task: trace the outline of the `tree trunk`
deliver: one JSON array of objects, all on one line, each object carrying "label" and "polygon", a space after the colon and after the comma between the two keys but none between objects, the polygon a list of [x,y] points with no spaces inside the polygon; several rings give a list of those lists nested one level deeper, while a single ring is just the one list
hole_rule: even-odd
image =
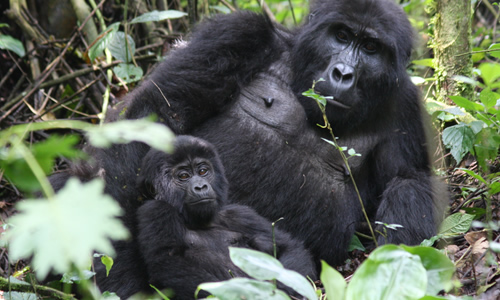
[{"label": "tree trunk", "polygon": [[471,0],[435,0],[434,32],[434,37],[431,45],[434,50],[434,60],[437,82],[437,93],[436,98],[441,101],[447,101],[447,96],[459,95],[471,100],[473,94],[473,87],[458,80],[454,76],[461,76],[472,77],[471,40],[471,23],[472,11]]}]

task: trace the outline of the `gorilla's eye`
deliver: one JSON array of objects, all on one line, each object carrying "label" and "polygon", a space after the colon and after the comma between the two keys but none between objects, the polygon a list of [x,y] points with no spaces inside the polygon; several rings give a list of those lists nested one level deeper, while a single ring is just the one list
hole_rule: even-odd
[{"label": "gorilla's eye", "polygon": [[185,181],[183,180],[188,180],[190,178],[190,174],[186,172],[180,172],[177,176],[179,179]]},{"label": "gorilla's eye", "polygon": [[378,50],[378,46],[376,42],[368,42],[364,44],[363,48],[365,52],[370,53],[374,53]]},{"label": "gorilla's eye", "polygon": [[347,43],[349,38],[347,33],[343,30],[339,30],[337,31],[336,31],[335,35],[338,41],[343,43]]},{"label": "gorilla's eye", "polygon": [[207,169],[209,168],[200,168],[199,172],[198,172],[200,176],[203,176],[207,174],[209,170]]}]

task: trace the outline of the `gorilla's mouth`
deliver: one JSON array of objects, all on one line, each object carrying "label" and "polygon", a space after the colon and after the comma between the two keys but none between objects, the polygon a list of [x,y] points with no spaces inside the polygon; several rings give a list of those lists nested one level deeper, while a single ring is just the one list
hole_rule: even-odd
[{"label": "gorilla's mouth", "polygon": [[191,205],[195,205],[206,204],[216,201],[215,200],[214,198],[204,198],[202,199],[201,199],[191,202]]},{"label": "gorilla's mouth", "polygon": [[331,104],[331,105],[339,107],[345,109],[350,109],[351,107],[341,103],[335,100],[334,101],[335,97],[331,97],[333,98],[327,98],[327,103]]}]

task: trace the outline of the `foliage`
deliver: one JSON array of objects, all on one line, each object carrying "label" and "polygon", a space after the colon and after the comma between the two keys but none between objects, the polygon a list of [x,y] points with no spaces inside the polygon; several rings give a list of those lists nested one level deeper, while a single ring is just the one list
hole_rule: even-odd
[{"label": "foliage", "polygon": [[[82,183],[71,177],[64,187],[56,194],[45,191],[46,199],[27,199],[16,204],[17,213],[8,220],[10,228],[3,237],[9,247],[9,257],[11,261],[29,257],[39,279],[45,278],[51,270],[59,274],[77,270],[83,270],[90,266],[93,250],[113,255],[114,251],[110,241],[128,237],[128,232],[118,218],[122,213],[121,207],[109,196],[104,193],[104,182],[100,179],[95,179],[87,183]],[[173,139],[173,134],[165,126],[145,120],[130,120],[101,126],[83,125],[79,122],[46,122],[45,124],[19,125],[0,132],[0,164],[11,182],[22,182],[18,186],[30,192],[39,189],[41,183],[36,180],[47,181],[46,174],[52,169],[55,156],[62,154],[71,157],[78,153],[74,148],[75,141],[74,136],[60,138],[55,136],[29,147],[24,141],[26,134],[33,130],[44,128],[68,127],[86,129],[90,143],[99,146],[108,146],[112,143],[127,143],[133,141],[139,141],[164,151],[169,150]],[[106,266],[108,273],[113,263],[109,256],[105,255],[100,258]],[[75,274],[62,278],[66,282],[74,281]],[[78,271],[77,278],[82,278],[82,272]],[[32,176],[37,170],[41,171],[36,176]]]},{"label": "foliage", "polygon": [[[354,274],[348,285],[341,274],[322,261],[321,280],[325,288],[328,299],[355,300],[372,299],[425,299],[447,299],[437,296],[440,291],[449,291],[454,285],[452,278],[455,268],[452,262],[443,254],[434,248],[418,246],[414,247],[390,245],[378,247],[359,268]],[[307,280],[294,272],[284,269],[278,261],[269,255],[249,249],[230,248],[232,262],[251,276],[257,279],[235,278],[227,281],[201,284],[197,290],[207,290],[219,299],[290,299],[271,283],[262,281],[275,279],[293,288],[308,299],[317,299],[318,297]]]},{"label": "foliage", "polygon": [[202,289],[208,291],[220,299],[290,299],[286,294],[277,289],[276,285],[266,282],[266,280],[277,280],[282,283],[291,288],[309,300],[317,299],[316,293],[309,282],[303,277],[295,271],[285,269],[281,263],[276,259],[268,254],[250,249],[229,247],[230,257],[234,264],[255,279],[235,278],[227,281],[201,284],[197,290],[197,292]]}]

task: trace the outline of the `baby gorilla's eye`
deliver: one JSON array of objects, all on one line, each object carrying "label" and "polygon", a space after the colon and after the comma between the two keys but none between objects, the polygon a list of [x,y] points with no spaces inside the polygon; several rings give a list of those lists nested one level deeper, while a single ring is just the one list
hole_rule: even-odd
[{"label": "baby gorilla's eye", "polygon": [[209,168],[201,168],[198,173],[199,173],[200,176],[203,176],[207,174],[209,170],[207,169]]},{"label": "baby gorilla's eye", "polygon": [[182,173],[179,173],[177,177],[181,180],[188,180],[190,177],[189,173],[185,172],[180,172]]},{"label": "baby gorilla's eye", "polygon": [[340,30],[336,32],[335,35],[338,41],[339,41],[343,43],[349,42],[348,41],[348,35],[345,31],[341,30]]}]

